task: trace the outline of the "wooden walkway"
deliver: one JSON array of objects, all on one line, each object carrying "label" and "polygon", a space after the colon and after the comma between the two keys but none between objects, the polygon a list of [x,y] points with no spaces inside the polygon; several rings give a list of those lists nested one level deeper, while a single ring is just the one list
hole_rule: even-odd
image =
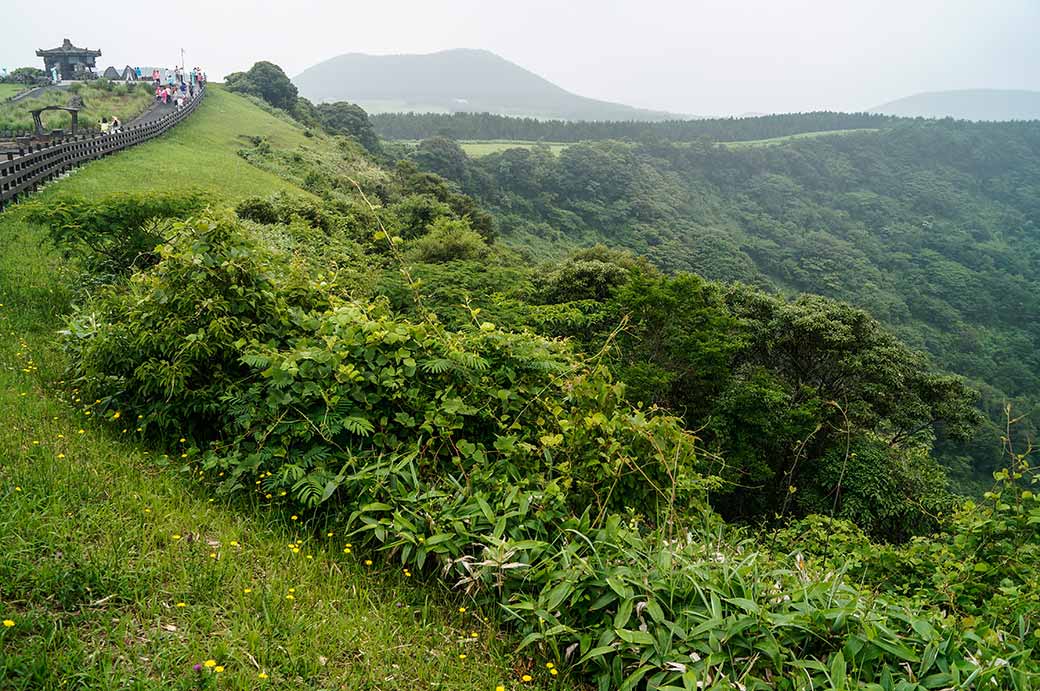
[{"label": "wooden walkway", "polygon": [[35,190],[43,183],[85,162],[109,155],[161,135],[192,113],[205,96],[205,89],[201,89],[184,107],[155,105],[118,132],[112,133],[71,136],[52,140],[46,144],[26,145],[17,151],[0,155],[0,210],[18,198]]}]

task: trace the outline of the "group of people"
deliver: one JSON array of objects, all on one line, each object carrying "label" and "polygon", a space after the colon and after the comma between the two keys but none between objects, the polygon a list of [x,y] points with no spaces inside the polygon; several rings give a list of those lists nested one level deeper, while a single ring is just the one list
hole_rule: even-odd
[{"label": "group of people", "polygon": [[198,67],[193,68],[190,72],[186,72],[179,67],[176,67],[166,73],[166,84],[162,83],[161,75],[158,69],[153,69],[152,78],[156,100],[161,101],[164,105],[172,103],[179,108],[186,104],[190,99],[194,98],[196,91],[201,90],[206,82],[206,74]]},{"label": "group of people", "polygon": [[122,124],[118,117],[114,116],[109,120],[108,118],[102,117],[99,122],[99,128],[102,134],[121,132]]}]

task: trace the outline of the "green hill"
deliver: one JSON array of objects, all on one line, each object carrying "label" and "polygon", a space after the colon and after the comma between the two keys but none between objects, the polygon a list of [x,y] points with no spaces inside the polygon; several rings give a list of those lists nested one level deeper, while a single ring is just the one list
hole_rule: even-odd
[{"label": "green hill", "polygon": [[370,113],[408,111],[425,112],[479,112],[572,120],[662,120],[678,116],[583,97],[569,92],[537,75],[488,51],[457,49],[422,55],[392,55],[380,56],[352,53],[332,58],[309,68],[293,79],[301,95],[315,102],[346,101],[357,103]]},{"label": "green hill", "polygon": [[978,89],[973,90],[957,90],[921,93],[893,101],[870,109],[868,112],[907,117],[941,118],[950,117],[957,119],[981,121],[1040,120],[1040,91]]}]

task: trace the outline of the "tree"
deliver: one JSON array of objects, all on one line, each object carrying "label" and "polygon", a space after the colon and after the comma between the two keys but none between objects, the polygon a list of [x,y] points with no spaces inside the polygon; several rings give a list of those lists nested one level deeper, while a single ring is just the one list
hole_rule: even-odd
[{"label": "tree", "polygon": [[339,134],[353,137],[370,152],[377,153],[381,150],[378,138],[375,133],[368,118],[368,114],[358,105],[347,102],[322,103],[317,106],[317,114],[324,129],[333,134]]},{"label": "tree", "polygon": [[243,73],[239,72],[230,74],[225,78],[226,85],[229,90],[253,95],[261,98],[273,106],[288,111],[292,111],[296,103],[298,90],[280,67],[268,61],[261,61],[254,64],[248,72]]},{"label": "tree", "polygon": [[24,84],[29,85],[33,84],[39,79],[46,77],[46,73],[41,69],[33,67],[21,67],[12,70],[4,81],[8,83]]}]

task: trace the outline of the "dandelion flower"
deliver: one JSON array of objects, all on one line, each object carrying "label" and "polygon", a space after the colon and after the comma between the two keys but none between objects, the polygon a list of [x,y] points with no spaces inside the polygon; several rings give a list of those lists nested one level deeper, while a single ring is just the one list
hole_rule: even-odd
[{"label": "dandelion flower", "polygon": [[205,667],[210,668],[212,668],[216,666],[216,661],[213,659],[208,659],[203,663]]},{"label": "dandelion flower", "polygon": [[373,562],[371,561],[373,560],[367,559],[363,563],[367,566],[372,566]]},{"label": "dandelion flower", "polygon": [[554,668],[549,670],[551,675],[553,676],[557,676],[558,674],[558,670]]},{"label": "dandelion flower", "polygon": [[78,434],[85,434],[85,430],[84,429],[80,429],[79,431],[78,429]]},{"label": "dandelion flower", "polygon": [[460,655],[459,653],[459,659],[462,660],[466,659],[466,657],[467,657],[465,653],[461,653]]},{"label": "dandelion flower", "polygon": [[248,588],[244,588],[243,591],[244,593],[248,594],[252,592],[252,589],[247,587]]},{"label": "dandelion flower", "polygon": [[5,619],[2,623],[4,627],[9,628],[15,626],[15,622],[14,621],[9,619]]},{"label": "dandelion flower", "polygon": [[175,606],[179,608],[183,608],[186,607],[186,603],[182,602],[178,602]]},{"label": "dandelion flower", "polygon": [[170,537],[174,540],[177,540],[181,539],[181,535],[179,534],[174,534]]},{"label": "dandelion flower", "polygon": [[258,675],[258,678],[261,679],[266,679],[268,678],[268,674],[265,674],[267,673],[261,671]]},{"label": "dandelion flower", "polygon": [[215,666],[214,671],[217,673],[221,673],[224,671],[224,667],[220,665],[216,665],[218,666]]},{"label": "dandelion flower", "polygon": [[65,458],[65,454],[61,453],[59,453],[57,457],[58,459],[62,459]]},{"label": "dandelion flower", "polygon": [[113,414],[112,419],[114,420],[118,419],[121,417],[121,413],[118,411],[117,411]]},{"label": "dandelion flower", "polygon": [[460,613],[464,613],[466,612],[466,608],[464,607],[459,607],[458,610]]},{"label": "dandelion flower", "polygon": [[296,591],[295,588],[290,588],[289,587],[288,592],[293,593]]},{"label": "dandelion flower", "polygon": [[214,559],[217,558],[217,553],[213,552],[212,551],[209,555],[209,557]]},{"label": "dandelion flower", "polygon": [[531,682],[533,678],[532,676],[528,674],[524,674],[521,678],[521,680],[525,683]]},{"label": "dandelion flower", "polygon": [[505,686],[503,685],[497,685],[495,691],[505,691]]},{"label": "dandelion flower", "polygon": [[291,520],[295,521],[298,520],[298,516],[294,514],[294,515],[291,516]]},{"label": "dandelion flower", "polygon": [[328,532],[327,535],[327,537],[333,537],[334,533],[332,532]]},{"label": "dandelion flower", "polygon": [[289,600],[293,600],[295,599],[294,595],[290,593],[286,595],[285,599]]},{"label": "dandelion flower", "polygon": [[295,547],[291,550],[293,554],[298,554],[300,551],[300,549],[296,547]]},{"label": "dandelion flower", "polygon": [[240,544],[236,541],[230,541],[230,546],[236,547]]},{"label": "dandelion flower", "polygon": [[182,437],[182,438],[179,439],[179,442],[182,443],[186,442],[186,439]]},{"label": "dandelion flower", "polygon": [[554,663],[550,662],[547,662],[545,665],[546,668],[551,670],[552,669],[555,667]]}]

